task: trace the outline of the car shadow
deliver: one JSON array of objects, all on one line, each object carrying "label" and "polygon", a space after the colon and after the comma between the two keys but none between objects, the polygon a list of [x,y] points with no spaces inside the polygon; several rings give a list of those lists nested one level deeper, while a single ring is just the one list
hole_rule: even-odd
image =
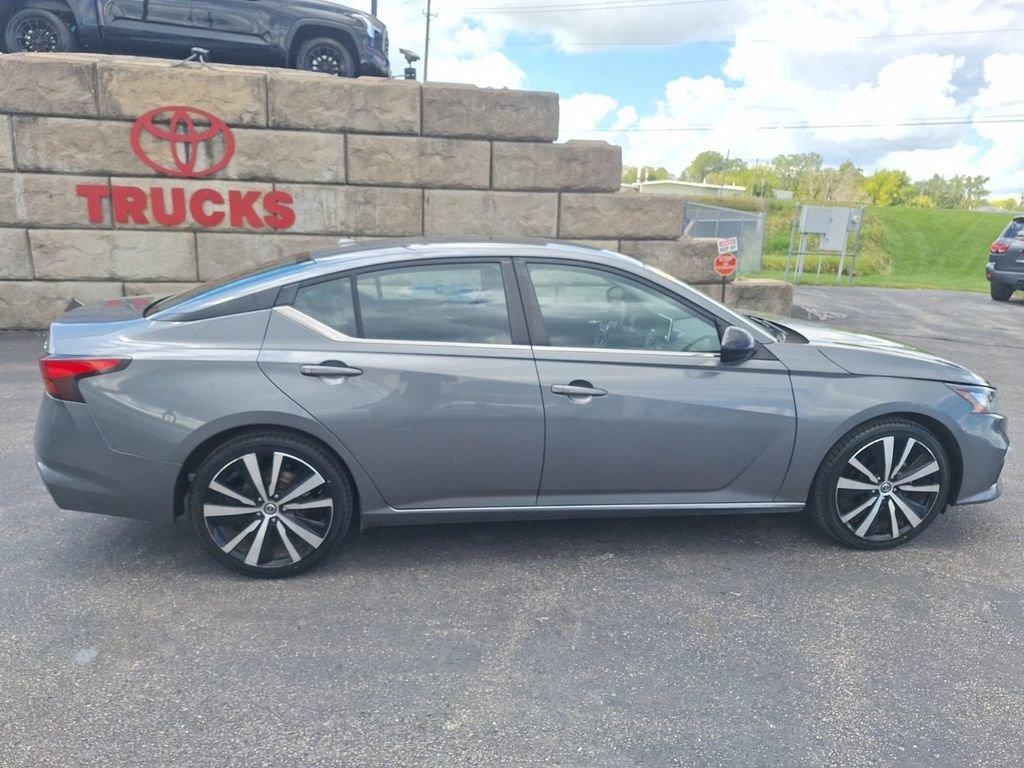
[{"label": "car shadow", "polygon": [[[843,558],[874,554],[845,549],[817,530],[802,513],[696,516],[450,524],[377,528],[351,532],[317,568],[298,580],[336,579],[404,569],[421,574],[472,568],[483,564],[489,568],[566,566],[612,557],[644,563],[666,558],[715,557],[761,561],[813,555]],[[149,575],[254,581],[217,564],[200,546],[187,522],[156,524],[123,519],[86,516],[67,527],[54,543],[52,564],[59,572],[108,578],[119,575]],[[949,516],[911,546],[916,550],[924,547],[944,551],[959,546],[958,541],[969,537],[962,524],[949,524],[958,516]]]}]

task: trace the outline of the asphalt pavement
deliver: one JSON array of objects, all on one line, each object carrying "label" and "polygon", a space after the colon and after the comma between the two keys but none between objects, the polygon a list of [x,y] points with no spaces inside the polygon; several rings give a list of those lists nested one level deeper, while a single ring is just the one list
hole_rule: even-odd
[{"label": "asphalt pavement", "polygon": [[[1024,481],[1019,454],[1010,454],[1002,499],[986,506],[953,509],[908,547],[874,554],[843,549],[814,532],[800,515],[490,524],[371,530],[347,540],[322,567],[300,578],[273,582],[250,580],[222,569],[199,548],[188,529],[59,511],[45,492],[32,462],[32,430],[41,389],[36,366],[41,334],[0,333],[0,631],[0,767],[230,766],[486,766],[645,767],[698,766],[1020,766],[1024,749]],[[867,289],[800,288],[797,314],[895,337],[966,364],[997,384],[1013,438],[1024,415],[1024,301],[996,304],[985,295]]]}]

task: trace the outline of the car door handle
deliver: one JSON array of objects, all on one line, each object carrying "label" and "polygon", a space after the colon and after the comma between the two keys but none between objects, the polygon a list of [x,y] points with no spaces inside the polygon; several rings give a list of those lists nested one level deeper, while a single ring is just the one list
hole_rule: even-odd
[{"label": "car door handle", "polygon": [[553,394],[566,396],[576,398],[585,398],[606,396],[608,392],[600,388],[596,388],[585,382],[574,382],[567,385],[551,385],[551,391]]},{"label": "car door handle", "polygon": [[305,376],[322,377],[352,377],[361,375],[364,372],[360,369],[346,366],[342,362],[329,361],[321,364],[308,364],[300,366],[300,373]]}]

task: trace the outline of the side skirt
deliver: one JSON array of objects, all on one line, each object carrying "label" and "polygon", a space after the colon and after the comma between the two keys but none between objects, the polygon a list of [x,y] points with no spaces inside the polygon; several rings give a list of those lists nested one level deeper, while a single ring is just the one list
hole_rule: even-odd
[{"label": "side skirt", "polygon": [[798,502],[749,503],[623,505],[590,505],[570,507],[556,506],[492,507],[419,509],[389,509],[363,512],[361,518],[361,528],[430,524],[480,522],[497,522],[593,518],[665,517],[671,516],[788,513],[801,511],[805,505]]}]

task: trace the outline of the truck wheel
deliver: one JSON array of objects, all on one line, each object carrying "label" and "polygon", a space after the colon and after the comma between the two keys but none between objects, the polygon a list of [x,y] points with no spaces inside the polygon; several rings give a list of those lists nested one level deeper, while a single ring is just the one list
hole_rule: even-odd
[{"label": "truck wheel", "polygon": [[359,73],[353,55],[344,44],[332,38],[320,37],[308,40],[300,46],[296,58],[296,68],[307,71],[318,72],[340,77],[357,77]]},{"label": "truck wheel", "polygon": [[996,301],[1005,302],[1009,300],[1014,292],[1014,288],[1012,286],[1000,283],[992,282],[990,284],[990,294],[992,299]]},{"label": "truck wheel", "polygon": [[4,42],[8,52],[68,52],[77,50],[77,42],[75,36],[67,22],[57,15],[47,10],[30,8],[15,13],[9,18],[4,31]]}]

